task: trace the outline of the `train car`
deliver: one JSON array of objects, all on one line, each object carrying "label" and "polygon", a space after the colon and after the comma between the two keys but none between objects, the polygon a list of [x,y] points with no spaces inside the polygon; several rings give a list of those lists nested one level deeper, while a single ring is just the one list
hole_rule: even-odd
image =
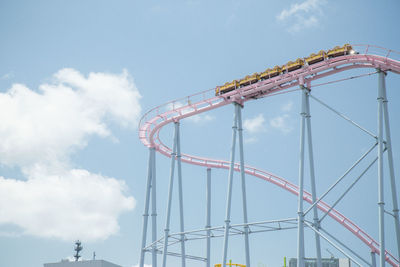
[{"label": "train car", "polygon": [[289,72],[299,69],[303,66],[304,66],[304,60],[300,58],[298,58],[295,62],[290,61],[286,64],[284,68]]},{"label": "train car", "polygon": [[282,67],[279,66],[275,66],[269,73],[269,77],[271,78],[279,75],[282,73]]},{"label": "train car", "polygon": [[248,75],[244,78],[240,80],[239,84],[242,88],[242,86],[246,86],[256,82],[260,80],[260,77],[258,73],[254,73],[253,75]]},{"label": "train car", "polygon": [[352,47],[350,44],[346,44],[342,46],[337,46],[327,52],[322,50],[315,54],[313,53],[307,57],[303,59],[299,58],[295,61],[289,61],[286,65],[280,66],[275,66],[273,69],[269,68],[259,74],[255,73],[247,76],[240,80],[233,80],[232,82],[228,82],[221,86],[217,86],[215,90],[215,95],[218,96],[244,86],[250,85],[259,81],[269,79],[285,73],[297,70],[303,67],[305,64],[310,65],[320,62],[328,58],[332,58],[345,55],[354,54],[358,54]]},{"label": "train car", "polygon": [[233,90],[237,88],[239,88],[239,82],[236,80],[231,81],[233,82],[227,82],[223,85],[221,86],[217,86],[215,90],[215,95],[217,96],[228,92]]},{"label": "train car", "polygon": [[263,72],[262,72],[259,74],[260,78],[260,80],[264,80],[269,79],[269,73],[273,70],[269,68],[267,69]]},{"label": "train car", "polygon": [[326,53],[324,50],[322,50],[317,53],[319,54],[316,54],[312,53],[309,57],[305,58],[305,62],[306,61],[308,65],[311,65],[322,61],[327,58]]},{"label": "train car", "polygon": [[337,46],[327,52],[327,54],[328,58],[332,58],[349,54],[353,50],[351,45],[349,44],[345,44],[345,45],[341,47]]}]

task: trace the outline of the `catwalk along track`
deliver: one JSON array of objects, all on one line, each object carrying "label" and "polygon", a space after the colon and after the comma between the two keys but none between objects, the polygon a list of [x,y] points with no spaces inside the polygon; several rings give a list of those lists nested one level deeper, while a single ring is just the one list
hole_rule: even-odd
[{"label": "catwalk along track", "polygon": [[[145,113],[139,124],[139,138],[144,145],[157,151],[167,157],[171,157],[173,150],[160,140],[159,133],[164,126],[171,123],[178,122],[182,119],[235,103],[243,104],[247,101],[289,92],[296,86],[305,86],[310,89],[313,82],[319,79],[352,69],[371,68],[379,71],[400,74],[400,61],[392,58],[400,56],[398,52],[380,47],[369,45],[351,45],[357,53],[340,56],[326,59],[320,62],[307,66],[264,80],[253,83],[222,94],[215,95],[216,89],[212,89],[205,91],[158,106]],[[363,242],[372,252],[380,254],[380,244],[362,229],[338,211],[323,201],[317,203],[318,209],[327,214],[338,223],[347,229]],[[244,169],[246,174],[260,178],[277,186],[295,195],[299,195],[299,186],[264,170],[245,165]],[[181,153],[181,161],[186,163],[210,168],[230,169],[230,161],[214,159]],[[385,260],[392,266],[400,266],[399,259],[394,256],[389,251],[385,250]],[[311,192],[303,191],[303,199],[309,203],[313,204]],[[234,163],[234,170],[240,172],[240,163]]]}]

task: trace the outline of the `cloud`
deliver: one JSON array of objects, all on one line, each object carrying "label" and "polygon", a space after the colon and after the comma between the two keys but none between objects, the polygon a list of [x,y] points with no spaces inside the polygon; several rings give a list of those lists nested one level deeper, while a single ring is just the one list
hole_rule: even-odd
[{"label": "cloud", "polygon": [[293,130],[293,129],[288,123],[288,119],[291,117],[287,114],[283,114],[285,115],[277,116],[269,120],[269,125],[273,128],[278,130],[285,134],[287,134]]},{"label": "cloud", "polygon": [[86,77],[74,69],[62,69],[52,76],[51,82],[41,84],[36,92],[21,84],[14,84],[6,93],[0,93],[0,164],[20,168],[26,180],[18,180],[10,178],[0,177],[0,225],[15,225],[21,228],[21,233],[35,236],[68,240],[79,238],[86,240],[104,239],[118,232],[118,218],[121,213],[133,209],[135,205],[134,197],[126,196],[126,187],[124,183],[113,178],[91,173],[83,169],[71,168],[70,156],[87,145],[90,136],[113,137],[109,125],[113,123],[133,130],[137,124],[141,109],[139,101],[141,97],[126,69],[121,74],[91,73]]},{"label": "cloud", "polygon": [[[184,119],[186,121],[188,121],[194,123],[203,123],[211,121],[215,119],[215,117],[207,114],[196,114],[198,115],[191,116]],[[177,109],[185,106],[190,105],[190,101],[186,103],[184,103],[177,101],[173,101],[175,102],[169,103],[166,105],[166,109],[167,111]],[[179,111],[183,114],[185,114],[193,111],[193,108],[192,108],[188,106],[188,107],[181,110]]]},{"label": "cloud", "polygon": [[287,104],[282,105],[281,110],[285,112],[290,112],[292,110],[293,106],[293,101],[290,101],[286,103]]},{"label": "cloud", "polygon": [[94,135],[105,137],[112,135],[106,123],[113,121],[124,127],[134,128],[137,124],[141,109],[139,103],[140,95],[126,71],[119,75],[100,73],[90,73],[87,79],[74,69],[62,69],[54,75],[54,82],[40,85],[39,90],[34,91],[21,84],[14,84],[6,93],[0,93],[0,144],[0,163],[10,166],[28,167],[38,163],[58,163],[66,161],[71,153],[87,145],[88,137]]},{"label": "cloud", "polygon": [[260,133],[258,132],[263,132],[266,130],[265,125],[265,119],[263,114],[260,114],[255,117],[251,119],[245,119],[243,125],[244,129],[250,133],[251,134]]},{"label": "cloud", "polygon": [[198,115],[192,116],[187,118],[188,121],[195,123],[203,123],[211,121],[215,119],[216,118],[210,115],[204,114],[205,115],[201,114],[196,114]]},{"label": "cloud", "polygon": [[281,106],[282,115],[279,115],[270,119],[269,119],[267,123],[263,114],[259,114],[253,118],[244,120],[244,129],[248,135],[245,139],[245,143],[249,144],[253,144],[258,142],[257,134],[261,133],[268,132],[272,129],[280,131],[284,134],[290,133],[294,129],[290,124],[290,113],[293,108],[293,101],[289,101]]},{"label": "cloud", "polygon": [[323,17],[323,12],[321,8],[326,2],[325,0],[307,0],[301,3],[292,4],[289,9],[283,9],[276,17],[277,21],[282,23],[286,26],[288,31],[293,33],[301,31],[303,29],[314,27],[319,25],[319,18]]},{"label": "cloud", "polygon": [[126,187],[124,183],[115,179],[93,174],[81,169],[71,169],[53,174],[40,170],[31,173],[27,181],[22,181],[0,177],[0,224],[14,224],[23,229],[22,233],[34,236],[67,240],[82,239],[86,241],[105,239],[119,230],[117,219],[122,212],[133,209],[135,205],[134,197],[125,197]]}]

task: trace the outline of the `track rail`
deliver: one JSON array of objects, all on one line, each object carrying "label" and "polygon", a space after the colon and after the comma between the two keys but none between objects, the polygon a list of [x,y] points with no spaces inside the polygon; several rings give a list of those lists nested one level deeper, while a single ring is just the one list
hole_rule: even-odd
[{"label": "track rail", "polygon": [[[400,53],[377,46],[367,45],[352,45],[360,54],[342,56],[325,60],[319,63],[304,67],[298,70],[246,86],[219,96],[214,95],[214,89],[205,91],[158,106],[145,113],[139,124],[139,138],[146,147],[153,147],[160,153],[171,158],[171,149],[160,140],[159,133],[163,126],[173,122],[236,102],[243,103],[250,100],[289,92],[291,88],[299,85],[299,80],[304,79],[305,84],[310,85],[312,81],[341,72],[358,68],[373,68],[400,74]],[[330,210],[330,205],[321,200],[317,205],[318,209],[326,213],[330,211],[328,215],[352,233],[374,252],[379,254],[379,243],[353,222],[335,209]],[[278,176],[257,168],[245,165],[245,173],[262,179],[296,195],[300,194],[298,186]],[[229,169],[230,162],[224,160],[212,159],[183,153],[181,158],[182,162],[209,168]],[[386,249],[385,254],[386,262],[393,266],[400,267],[400,261]],[[303,199],[312,204],[312,195],[305,190]],[[234,163],[234,170],[240,172],[239,163]]]}]

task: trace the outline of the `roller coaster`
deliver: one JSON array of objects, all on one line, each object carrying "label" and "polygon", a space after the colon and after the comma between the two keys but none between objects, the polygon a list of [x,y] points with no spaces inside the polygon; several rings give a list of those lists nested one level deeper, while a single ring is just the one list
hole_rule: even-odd
[{"label": "roller coaster", "polygon": [[[245,242],[246,266],[250,267],[249,244],[248,234],[265,231],[261,226],[269,226],[269,229],[298,229],[297,246],[298,267],[304,266],[304,228],[308,228],[315,232],[315,238],[318,266],[321,266],[320,237],[351,259],[353,263],[359,266],[385,266],[385,262],[392,266],[400,266],[400,232],[398,198],[396,190],[386,92],[385,75],[389,72],[400,74],[400,61],[394,57],[400,57],[399,52],[372,45],[347,45],[336,47],[327,52],[321,51],[306,58],[287,63],[284,67],[276,67],[202,92],[158,106],[144,114],[139,124],[139,139],[149,150],[148,173],[147,179],[139,266],[143,267],[146,253],[150,253],[152,257],[152,267],[157,267],[158,254],[162,254],[162,266],[167,267],[167,256],[178,256],[181,260],[181,266],[186,266],[186,259],[203,261],[207,267],[211,266],[210,259],[210,239],[219,236],[224,238],[221,261],[226,267],[229,235],[243,235]],[[246,101],[277,95],[300,89],[302,93],[299,181],[297,185],[266,171],[244,164],[241,109]],[[318,197],[315,192],[309,101],[310,96],[375,139],[375,144],[323,194]],[[374,69],[379,78],[378,99],[378,130],[376,135],[370,132],[312,95],[309,90],[316,85],[313,81],[352,69]],[[364,173],[377,161],[378,167],[378,181],[379,241],[375,240],[357,225],[334,208],[341,198],[333,204],[326,203],[323,199],[349,172],[376,147],[378,152],[376,158],[367,168]],[[180,120],[222,107],[233,103],[235,107],[232,135],[231,160],[220,160],[180,153]],[[248,223],[245,182],[245,174],[260,178],[298,196],[298,217],[281,220]],[[203,167],[207,169],[207,226],[201,229],[188,231],[184,229],[183,200],[181,162]],[[210,186],[211,169],[229,169],[225,222],[223,226],[210,227]],[[171,158],[171,165],[167,204],[167,210],[164,233],[160,238],[157,232],[156,181],[155,152]],[[397,257],[385,247],[384,204],[383,187],[383,156],[385,152],[387,156],[391,185],[394,225],[397,244]],[[323,212],[323,217],[329,216],[361,240],[370,251],[371,259],[367,260],[321,227],[317,209]],[[232,178],[235,171],[241,173],[243,205],[243,225],[230,225],[232,189]],[[177,168],[180,220],[180,233],[169,233],[175,164]],[[187,255],[185,248],[186,242],[200,238],[206,240],[206,256]],[[304,190],[304,164],[306,136],[308,137],[311,187],[311,193]],[[175,131],[172,147],[167,146],[160,138],[160,129],[169,124],[174,124]],[[235,162],[235,150],[237,134],[239,138],[240,163]],[[151,242],[147,243],[147,231],[151,203]],[[168,247],[180,243],[180,253],[169,251]],[[311,211],[315,214],[312,222],[304,217]],[[303,201],[312,205],[304,211]],[[379,260],[377,265],[375,255],[379,255]],[[352,188],[353,183],[342,196]]]}]

